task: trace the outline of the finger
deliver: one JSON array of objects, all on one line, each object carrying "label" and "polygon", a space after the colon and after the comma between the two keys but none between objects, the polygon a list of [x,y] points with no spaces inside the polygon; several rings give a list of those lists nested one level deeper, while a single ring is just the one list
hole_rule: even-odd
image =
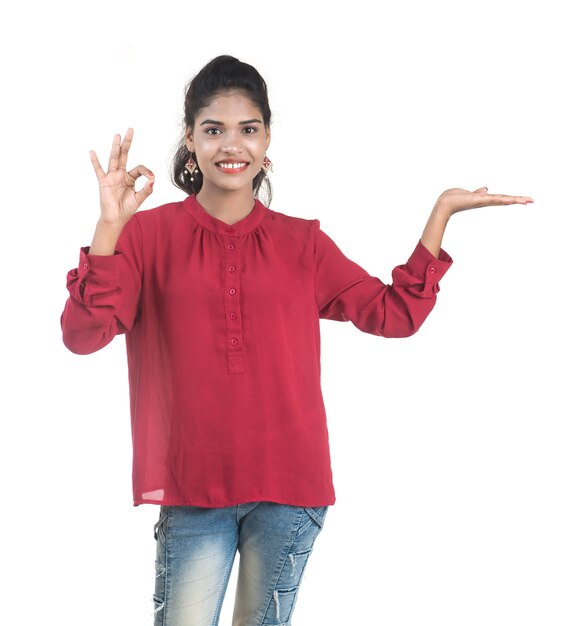
[{"label": "finger", "polygon": [[134,183],[140,176],[144,176],[153,180],[155,177],[152,171],[142,165],[138,165],[128,172],[128,176],[133,179]]},{"label": "finger", "polygon": [[153,191],[154,179],[150,179],[152,180],[147,181],[140,191],[136,192],[135,195],[137,206],[140,206],[143,202]]},{"label": "finger", "polygon": [[103,178],[106,174],[102,168],[99,162],[98,158],[96,154],[93,150],[90,150],[89,155],[90,153],[90,158],[95,171],[98,178],[99,179]]},{"label": "finger", "polygon": [[133,128],[128,128],[127,132],[121,145],[119,162],[118,165],[119,168],[125,169],[128,155],[132,140],[133,136]]},{"label": "finger", "polygon": [[121,138],[119,134],[115,134],[113,142],[108,165],[108,173],[117,170],[119,161],[120,147]]},{"label": "finger", "polygon": [[532,198],[523,196],[514,196],[498,194],[488,194],[489,204],[503,205],[516,204],[525,204],[533,202]]},{"label": "finger", "polygon": [[473,193],[477,193],[486,192],[488,191],[488,188],[486,187],[482,187],[480,188],[475,190]]},{"label": "finger", "polygon": [[533,203],[533,199],[531,197],[519,196],[517,197],[515,197],[515,203],[525,204],[529,203]]}]

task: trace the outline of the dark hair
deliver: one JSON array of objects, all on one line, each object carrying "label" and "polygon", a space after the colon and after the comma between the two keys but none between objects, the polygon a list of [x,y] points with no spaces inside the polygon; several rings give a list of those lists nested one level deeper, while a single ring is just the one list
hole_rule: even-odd
[{"label": "dark hair", "polygon": [[[252,66],[228,55],[222,55],[213,59],[204,66],[185,88],[184,127],[192,126],[197,113],[209,104],[213,98],[222,92],[232,90],[244,92],[260,111],[266,128],[270,126],[271,116],[266,83],[257,70]],[[198,193],[203,186],[203,174],[199,171],[194,176],[194,181],[190,181],[191,175],[185,173],[185,164],[190,154],[182,134],[177,145],[172,165],[172,181],[176,186],[190,195]],[[261,188],[264,187],[262,201],[267,207],[271,201],[272,195],[271,183],[262,168],[253,180],[253,189],[254,197],[258,197]]]}]

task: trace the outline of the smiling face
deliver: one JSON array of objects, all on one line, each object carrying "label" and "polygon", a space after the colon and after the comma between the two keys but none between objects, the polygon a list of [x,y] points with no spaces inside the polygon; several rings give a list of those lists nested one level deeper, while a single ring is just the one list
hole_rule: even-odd
[{"label": "smiling face", "polygon": [[265,127],[261,112],[253,102],[242,91],[233,91],[220,93],[205,107],[200,110],[196,116],[193,125],[186,130],[186,144],[188,149],[195,154],[198,167],[203,175],[203,184],[201,192],[205,197],[211,194],[235,191],[253,193],[253,180],[260,171],[265,154],[270,142],[270,129]]}]

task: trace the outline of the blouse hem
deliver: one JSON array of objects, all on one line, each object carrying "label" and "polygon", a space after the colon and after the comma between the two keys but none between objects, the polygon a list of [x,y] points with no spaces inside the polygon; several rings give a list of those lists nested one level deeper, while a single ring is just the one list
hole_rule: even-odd
[{"label": "blouse hem", "polygon": [[324,502],[316,503],[312,502],[310,503],[297,501],[293,502],[284,500],[279,498],[263,498],[259,498],[242,500],[237,500],[222,504],[203,504],[191,501],[187,502],[167,501],[160,501],[149,499],[134,500],[133,506],[137,507],[143,504],[151,504],[163,506],[197,506],[207,508],[221,508],[260,501],[269,502],[291,506],[310,507],[332,506],[336,503],[336,498]]}]

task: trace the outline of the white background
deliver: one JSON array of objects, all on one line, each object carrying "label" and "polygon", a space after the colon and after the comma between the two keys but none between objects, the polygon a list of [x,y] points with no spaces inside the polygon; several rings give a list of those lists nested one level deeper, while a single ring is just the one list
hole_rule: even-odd
[{"label": "white background", "polygon": [[[583,464],[581,231],[583,142],[582,25],[572,2],[371,2],[167,2],[28,2],[5,10],[2,20],[2,226],[0,230],[2,285],[2,518],[3,624],[138,625],[151,624],[157,506],[132,507],[130,426],[124,341],[121,336],[100,353],[81,357],[68,352],[61,342],[59,318],[66,299],[65,273],[77,264],[80,245],[89,245],[99,210],[97,184],[87,151],[93,148],[105,163],[114,133],[136,129],[129,166],[143,163],[158,175],[155,190],[143,209],[185,197],[168,181],[169,158],[180,133],[183,87],[204,64],[218,54],[231,54],[256,66],[268,83],[272,107],[274,211],[315,219],[349,257],[388,283],[394,266],[408,259],[437,196],[449,186],[534,197],[534,205],[479,209],[454,216],[442,244],[455,261],[442,281],[437,306],[416,336],[394,341],[361,333],[349,323],[322,321],[322,367],[337,496],[307,567],[294,616],[294,624],[387,624],[393,626],[581,626],[584,622],[584,538]],[[229,625],[234,591],[230,583],[220,624]]]}]

